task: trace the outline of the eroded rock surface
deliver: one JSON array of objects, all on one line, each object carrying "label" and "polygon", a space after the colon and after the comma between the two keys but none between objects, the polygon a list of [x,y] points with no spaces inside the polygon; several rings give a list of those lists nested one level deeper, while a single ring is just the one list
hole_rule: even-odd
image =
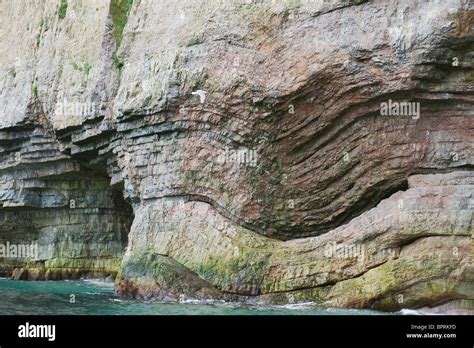
[{"label": "eroded rock surface", "polygon": [[[174,301],[188,297],[236,299],[268,303],[311,301],[324,306],[364,307],[388,310],[429,307],[469,310],[474,302],[472,242],[474,122],[473,101],[473,11],[466,0],[408,1],[295,1],[269,2],[229,1],[48,1],[1,2],[0,11],[0,156],[1,241],[31,242],[53,247],[33,260],[4,260],[1,266],[18,278],[42,279],[48,270],[68,274],[119,271],[116,290],[123,295]],[[404,114],[381,115],[382,103],[413,103],[413,110]]]}]

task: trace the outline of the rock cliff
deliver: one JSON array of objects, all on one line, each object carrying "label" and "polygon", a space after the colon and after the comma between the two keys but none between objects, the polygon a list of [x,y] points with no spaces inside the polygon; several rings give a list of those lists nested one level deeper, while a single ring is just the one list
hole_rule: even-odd
[{"label": "rock cliff", "polygon": [[474,210],[473,11],[468,0],[411,1],[407,0],[184,1],[122,0],[99,1],[45,0],[0,1],[0,244],[36,243],[39,251],[32,257],[0,258],[0,272],[18,279],[59,279],[79,277],[115,277],[118,294],[149,299],[217,298],[262,303],[289,303],[310,300],[322,306],[388,309],[437,307],[443,311],[468,311],[474,309],[473,225],[471,216]]}]

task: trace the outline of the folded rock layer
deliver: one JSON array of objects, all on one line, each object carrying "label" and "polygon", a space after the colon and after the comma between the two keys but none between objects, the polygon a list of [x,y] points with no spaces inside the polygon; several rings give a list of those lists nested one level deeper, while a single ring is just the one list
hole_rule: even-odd
[{"label": "folded rock layer", "polygon": [[474,182],[473,159],[474,117],[473,106],[473,11],[467,0],[399,1],[196,1],[111,0],[103,1],[3,1],[0,7],[0,245],[37,243],[39,251],[31,258],[0,257],[0,272],[18,279],[60,279],[84,276],[116,277],[116,290],[121,295],[169,301],[193,298],[239,300],[258,303],[288,303],[311,300],[320,306],[388,309],[437,307],[441,311],[471,311],[474,307],[473,232],[472,221]]}]

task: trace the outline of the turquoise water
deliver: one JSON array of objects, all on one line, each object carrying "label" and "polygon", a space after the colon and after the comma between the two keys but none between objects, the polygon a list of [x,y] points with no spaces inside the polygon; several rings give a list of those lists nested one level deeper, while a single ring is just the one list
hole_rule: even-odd
[{"label": "turquoise water", "polygon": [[[343,314],[352,315],[368,315],[387,314],[374,311],[364,310],[323,309],[314,307],[310,304],[304,304],[281,306],[253,306],[231,303],[218,302],[206,303],[201,302],[173,304],[166,303],[149,303],[141,301],[120,299],[115,296],[113,290],[113,284],[104,282],[83,280],[73,281],[16,281],[5,279],[0,279],[0,314],[5,315],[339,315]],[[75,303],[71,303],[70,299],[74,297]]]}]

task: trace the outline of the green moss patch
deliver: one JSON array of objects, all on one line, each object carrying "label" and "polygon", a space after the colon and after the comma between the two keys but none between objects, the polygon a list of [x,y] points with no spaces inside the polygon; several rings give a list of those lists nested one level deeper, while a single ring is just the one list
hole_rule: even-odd
[{"label": "green moss patch", "polygon": [[128,20],[128,15],[131,7],[133,3],[133,0],[111,0],[109,9],[109,13],[112,20],[113,24],[112,34],[115,40],[116,44],[116,50],[120,45],[122,38],[123,31]]},{"label": "green moss patch", "polygon": [[61,0],[61,3],[59,7],[57,12],[59,20],[60,19],[64,19],[67,13],[67,11],[68,5],[67,0]]}]

